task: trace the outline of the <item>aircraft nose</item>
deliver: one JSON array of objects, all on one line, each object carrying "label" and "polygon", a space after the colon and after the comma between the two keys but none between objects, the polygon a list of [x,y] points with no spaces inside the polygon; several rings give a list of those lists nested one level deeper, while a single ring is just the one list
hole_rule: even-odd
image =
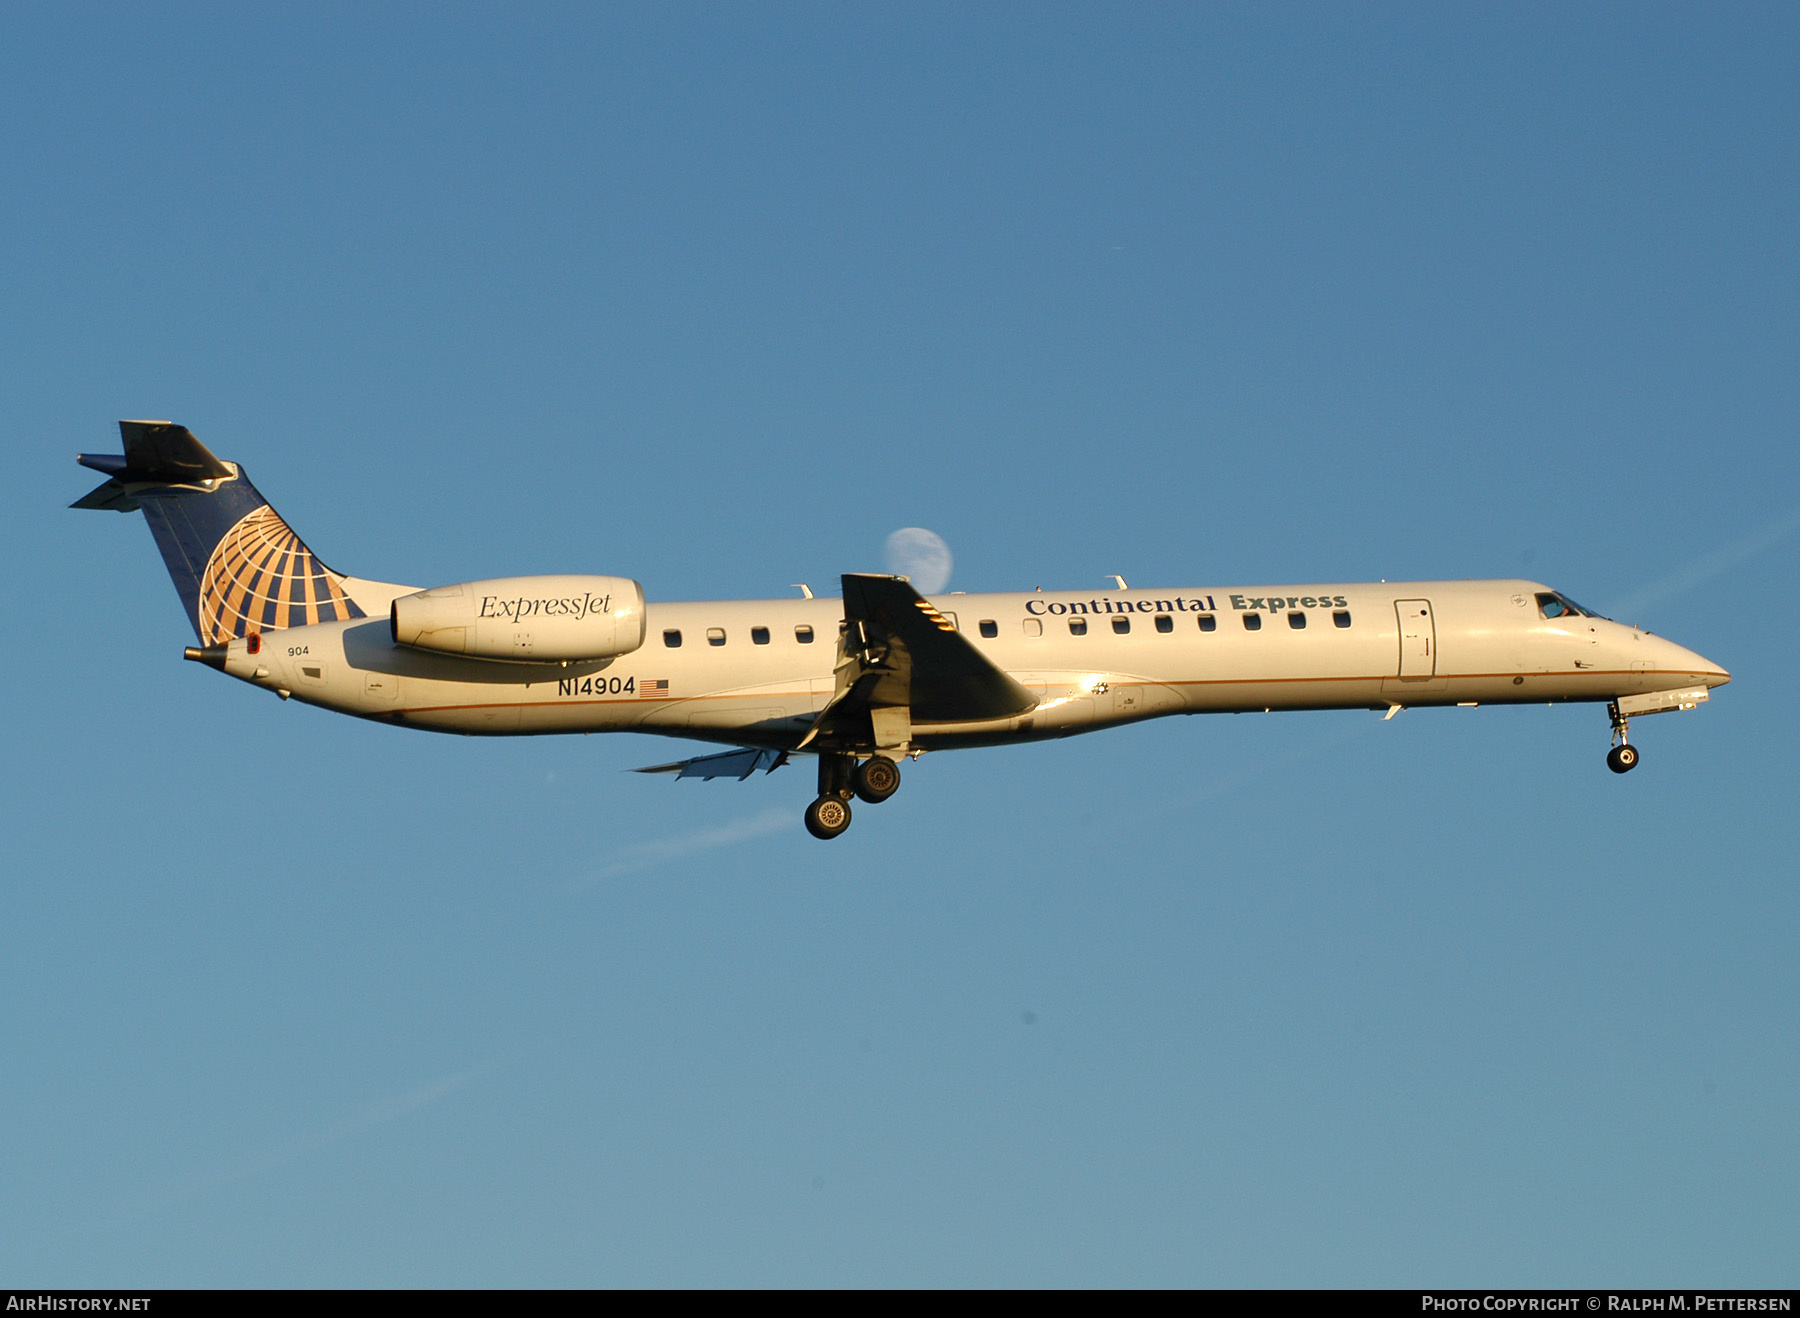
[{"label": "aircraft nose", "polygon": [[1693,674],[1710,688],[1725,685],[1731,680],[1731,675],[1719,665],[1695,652],[1668,641],[1664,640],[1665,653],[1658,657],[1658,667],[1665,671]]},{"label": "aircraft nose", "polygon": [[1732,676],[1718,664],[1690,650],[1683,649],[1684,668],[1694,673],[1703,680],[1708,688],[1722,686],[1730,682]]}]

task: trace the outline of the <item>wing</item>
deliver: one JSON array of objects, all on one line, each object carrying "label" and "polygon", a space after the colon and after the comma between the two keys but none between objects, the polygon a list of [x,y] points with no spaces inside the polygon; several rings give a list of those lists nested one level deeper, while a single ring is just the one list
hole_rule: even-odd
[{"label": "wing", "polygon": [[640,773],[673,773],[679,778],[695,777],[707,780],[719,777],[733,777],[742,782],[758,769],[770,772],[788,762],[786,753],[774,750],[746,748],[660,765],[633,770]]},{"label": "wing", "polygon": [[1003,719],[1026,713],[1035,707],[1035,697],[974,647],[943,614],[901,577],[866,574],[845,574],[842,579],[846,626],[839,666],[838,704],[859,704],[871,708],[907,706],[911,722],[935,723]]}]

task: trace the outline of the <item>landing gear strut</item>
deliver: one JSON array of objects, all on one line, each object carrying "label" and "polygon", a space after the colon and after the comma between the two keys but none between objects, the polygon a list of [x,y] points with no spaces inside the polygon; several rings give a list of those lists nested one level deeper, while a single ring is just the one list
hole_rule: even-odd
[{"label": "landing gear strut", "polygon": [[818,780],[818,798],[807,808],[804,818],[807,829],[815,837],[825,841],[835,838],[847,829],[851,821],[849,802],[856,762],[853,756],[837,752],[824,752],[819,757]]},{"label": "landing gear strut", "polygon": [[1621,774],[1628,772],[1637,765],[1639,758],[1638,751],[1628,743],[1629,720],[1620,713],[1616,700],[1607,707],[1612,723],[1614,743],[1606,758],[1607,765],[1614,773]]}]

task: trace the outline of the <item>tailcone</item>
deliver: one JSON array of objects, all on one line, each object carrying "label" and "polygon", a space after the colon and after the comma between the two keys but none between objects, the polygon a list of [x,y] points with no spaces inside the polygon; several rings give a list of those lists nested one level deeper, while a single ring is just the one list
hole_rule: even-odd
[{"label": "tailcone", "polygon": [[224,644],[204,647],[185,647],[183,659],[202,663],[221,671],[225,671],[228,649]]}]

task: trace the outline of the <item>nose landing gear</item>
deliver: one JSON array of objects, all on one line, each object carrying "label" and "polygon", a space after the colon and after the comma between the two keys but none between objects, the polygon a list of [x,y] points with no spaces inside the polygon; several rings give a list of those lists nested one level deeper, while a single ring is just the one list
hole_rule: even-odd
[{"label": "nose landing gear", "polygon": [[900,771],[893,760],[876,754],[859,763],[853,754],[826,751],[819,756],[818,798],[808,806],[804,818],[807,829],[816,838],[829,841],[847,830],[851,821],[850,799],[853,794],[869,804],[881,803],[893,795],[900,787]]},{"label": "nose landing gear", "polygon": [[1639,760],[1639,752],[1628,743],[1629,720],[1621,713],[1617,701],[1608,705],[1613,731],[1613,745],[1606,758],[1607,767],[1617,774],[1623,774],[1636,767]]}]

